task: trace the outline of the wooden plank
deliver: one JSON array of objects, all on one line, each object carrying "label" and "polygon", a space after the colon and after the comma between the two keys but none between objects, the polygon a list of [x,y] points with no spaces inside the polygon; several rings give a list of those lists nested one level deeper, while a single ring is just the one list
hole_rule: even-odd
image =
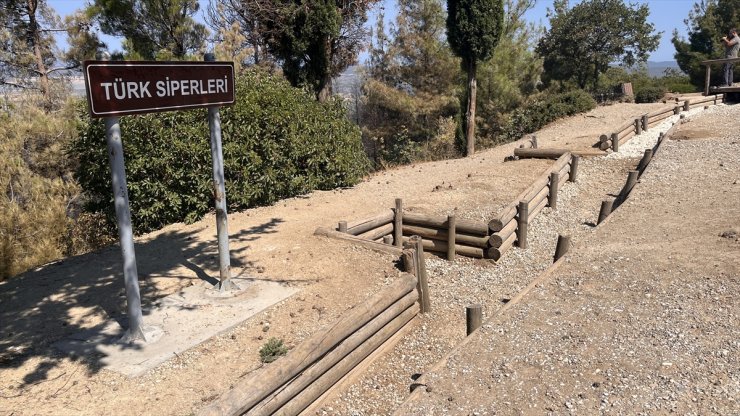
[{"label": "wooden plank", "polygon": [[388,223],[372,230],[366,232],[357,236],[358,237],[364,239],[373,241],[378,239],[382,239],[384,236],[392,234],[394,227],[393,223]]},{"label": "wooden plank", "polygon": [[530,222],[536,218],[547,205],[547,199],[544,199],[537,205],[528,213],[529,217],[528,216],[529,222]]},{"label": "wooden plank", "polygon": [[245,378],[237,382],[232,389],[224,393],[216,400],[199,411],[198,415],[241,415],[303,371],[346,338],[355,332],[369,321],[387,309],[399,299],[415,289],[418,280],[413,276],[405,274],[382,290],[376,293],[364,302],[348,310],[338,322],[317,332],[308,339],[300,344],[287,355],[272,363],[255,371]]}]

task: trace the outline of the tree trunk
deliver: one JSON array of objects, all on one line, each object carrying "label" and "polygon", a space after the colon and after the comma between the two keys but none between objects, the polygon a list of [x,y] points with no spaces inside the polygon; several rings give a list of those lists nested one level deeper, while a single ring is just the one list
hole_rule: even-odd
[{"label": "tree trunk", "polygon": [[36,17],[37,8],[38,4],[38,0],[27,0],[29,23],[28,34],[33,43],[35,63],[38,71],[40,89],[46,102],[50,101],[50,96],[48,74],[44,62],[41,47],[40,29]]},{"label": "tree trunk", "polygon": [[322,103],[327,101],[330,97],[332,92],[331,79],[327,73],[322,81],[317,92],[317,100]]},{"label": "tree trunk", "polygon": [[472,156],[475,151],[475,116],[476,108],[477,86],[476,78],[477,64],[476,60],[472,60],[468,64],[468,99],[466,115],[466,156]]}]

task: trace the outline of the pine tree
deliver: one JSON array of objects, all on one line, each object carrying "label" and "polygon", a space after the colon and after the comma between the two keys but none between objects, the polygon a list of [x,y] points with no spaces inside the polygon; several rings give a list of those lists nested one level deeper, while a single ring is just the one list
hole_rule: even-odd
[{"label": "pine tree", "polygon": [[478,65],[491,57],[503,31],[503,25],[504,9],[503,0],[447,0],[447,35],[449,43],[454,53],[462,59],[462,66],[467,75],[467,105],[465,117],[466,154],[471,157],[475,150],[475,119],[477,91],[476,76]]}]

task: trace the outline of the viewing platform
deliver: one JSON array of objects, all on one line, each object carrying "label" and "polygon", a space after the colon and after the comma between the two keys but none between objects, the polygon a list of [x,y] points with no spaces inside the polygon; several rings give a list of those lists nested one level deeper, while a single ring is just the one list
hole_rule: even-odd
[{"label": "viewing platform", "polygon": [[736,86],[710,86],[711,72],[711,66],[714,64],[718,64],[733,63],[740,62],[740,58],[725,58],[723,59],[705,60],[700,63],[706,67],[705,82],[704,95],[714,94],[729,93],[740,92],[740,85]]}]

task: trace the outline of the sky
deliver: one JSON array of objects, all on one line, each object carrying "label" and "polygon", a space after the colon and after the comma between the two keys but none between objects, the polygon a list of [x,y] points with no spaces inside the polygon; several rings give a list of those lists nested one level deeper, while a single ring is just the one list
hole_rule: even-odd
[{"label": "sky", "polygon": [[[657,31],[663,32],[659,48],[651,54],[649,61],[671,61],[675,51],[670,41],[673,30],[677,29],[682,36],[686,36],[686,26],[684,22],[696,0],[631,0],[636,4],[648,4],[650,11],[649,21],[654,24]],[[546,26],[548,22],[546,15],[547,9],[552,7],[552,0],[537,0],[534,8],[527,12],[525,18],[532,22],[539,23]],[[84,6],[86,0],[47,0],[48,5],[55,9],[58,14],[65,16]],[[395,13],[396,0],[382,0],[387,19]],[[110,50],[120,49],[120,39],[103,35],[102,40],[108,44]],[[204,7],[208,0],[200,0]],[[573,5],[578,1],[572,1]],[[60,41],[60,46],[64,46]]]}]

